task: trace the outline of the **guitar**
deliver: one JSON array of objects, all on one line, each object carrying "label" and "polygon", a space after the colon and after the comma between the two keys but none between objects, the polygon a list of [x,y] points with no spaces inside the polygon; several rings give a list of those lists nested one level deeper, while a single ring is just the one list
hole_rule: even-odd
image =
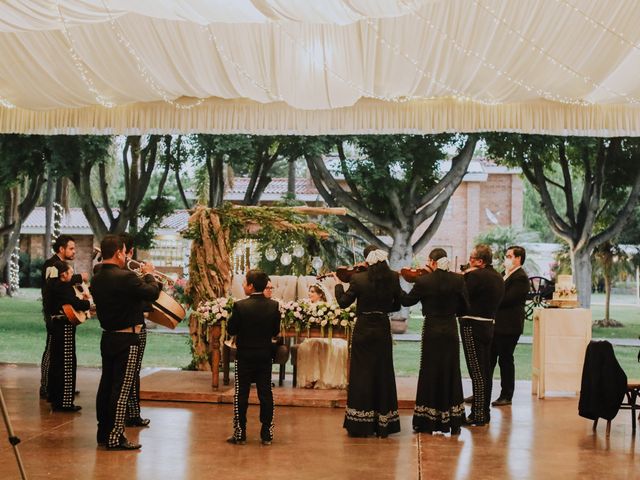
[{"label": "guitar", "polygon": [[[79,311],[74,308],[71,304],[66,304],[62,306],[63,312],[67,318],[70,323],[77,326],[85,322],[87,318],[91,318],[91,309],[86,311]],[[74,289],[76,293],[76,296],[80,299],[85,300],[89,293],[86,284],[82,283],[83,284],[74,285]]]}]

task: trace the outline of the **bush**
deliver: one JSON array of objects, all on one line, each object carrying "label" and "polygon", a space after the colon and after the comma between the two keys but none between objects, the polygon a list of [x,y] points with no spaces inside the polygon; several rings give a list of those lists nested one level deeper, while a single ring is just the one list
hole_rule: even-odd
[{"label": "bush", "polygon": [[19,284],[21,288],[40,288],[42,281],[42,270],[45,259],[40,257],[31,258],[30,255],[24,252],[20,252],[19,257]]}]

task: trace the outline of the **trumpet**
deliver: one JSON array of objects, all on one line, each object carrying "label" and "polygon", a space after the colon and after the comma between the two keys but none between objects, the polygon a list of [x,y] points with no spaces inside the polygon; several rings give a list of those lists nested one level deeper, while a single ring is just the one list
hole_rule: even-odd
[{"label": "trumpet", "polygon": [[[141,276],[142,276],[141,270],[145,263],[146,262],[138,261],[133,259],[129,259],[126,263],[126,268]],[[171,285],[175,284],[175,280],[169,276],[161,272],[155,270],[149,273],[156,278],[159,282],[165,283]]]}]

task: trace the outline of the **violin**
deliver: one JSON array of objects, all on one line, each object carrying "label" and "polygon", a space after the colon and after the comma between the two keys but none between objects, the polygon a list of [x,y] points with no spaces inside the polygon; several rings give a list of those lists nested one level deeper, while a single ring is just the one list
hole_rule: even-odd
[{"label": "violin", "polygon": [[338,267],[335,272],[325,274],[316,276],[316,279],[321,280],[335,273],[335,275],[341,282],[346,283],[350,283],[350,280],[353,274],[365,271],[367,270],[367,264],[358,264],[353,266],[348,267],[344,266]]},{"label": "violin", "polygon": [[422,276],[426,274],[432,273],[433,270],[427,266],[426,267],[412,268],[408,267],[404,267],[400,270],[400,274],[404,280],[410,283],[415,283],[418,277]]}]

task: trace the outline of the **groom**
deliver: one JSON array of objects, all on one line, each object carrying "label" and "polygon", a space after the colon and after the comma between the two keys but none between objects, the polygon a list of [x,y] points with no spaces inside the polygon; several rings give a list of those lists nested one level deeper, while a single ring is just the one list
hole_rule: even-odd
[{"label": "groom", "polygon": [[250,385],[255,381],[260,404],[261,438],[263,445],[270,445],[273,437],[273,416],[274,406],[271,388],[272,353],[272,338],[278,335],[280,327],[279,303],[266,297],[264,292],[270,279],[264,272],[257,270],[249,270],[243,284],[244,293],[249,297],[235,303],[226,329],[230,335],[236,335],[237,350],[235,368],[234,420],[234,434],[226,441],[233,444],[246,444],[246,417]]}]

